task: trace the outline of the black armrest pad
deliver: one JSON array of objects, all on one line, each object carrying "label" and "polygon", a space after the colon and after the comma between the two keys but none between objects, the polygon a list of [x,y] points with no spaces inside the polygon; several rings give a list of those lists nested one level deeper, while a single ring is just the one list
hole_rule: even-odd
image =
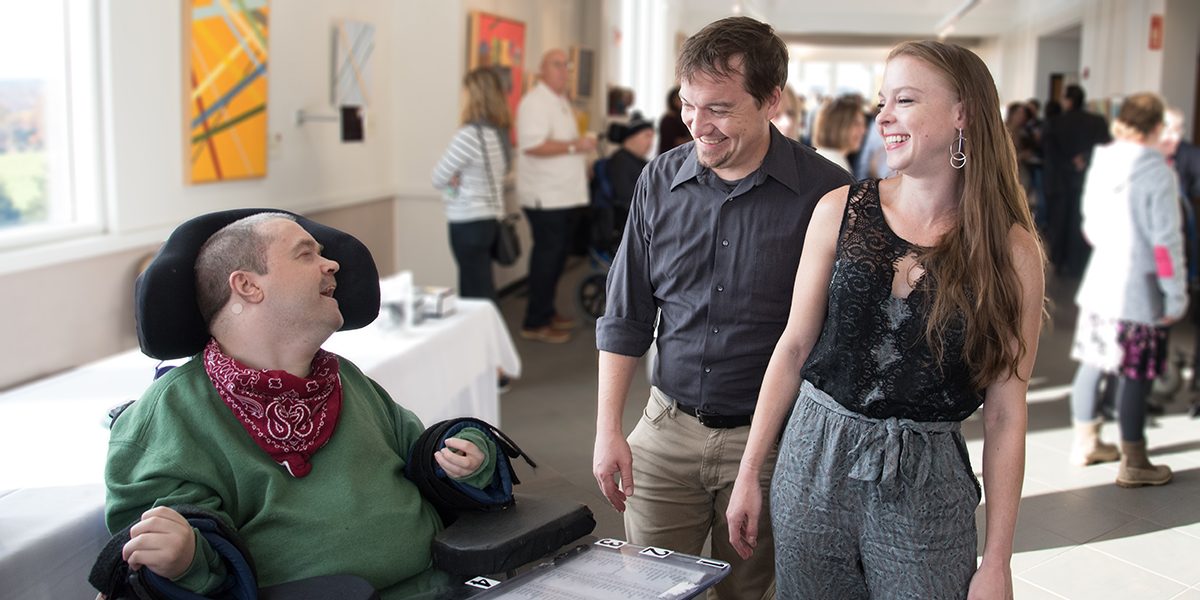
[{"label": "black armrest pad", "polygon": [[457,521],[435,537],[433,544],[433,563],[438,568],[452,574],[470,576],[503,573],[545,556],[592,531],[596,524],[591,511],[587,506],[573,501],[550,497],[527,496],[517,493],[515,505],[501,511],[460,513]]},{"label": "black armrest pad", "polygon": [[258,591],[258,600],[325,600],[335,598],[343,600],[378,600],[380,597],[376,590],[365,580],[359,577],[350,575],[331,575],[313,577],[263,588]]}]

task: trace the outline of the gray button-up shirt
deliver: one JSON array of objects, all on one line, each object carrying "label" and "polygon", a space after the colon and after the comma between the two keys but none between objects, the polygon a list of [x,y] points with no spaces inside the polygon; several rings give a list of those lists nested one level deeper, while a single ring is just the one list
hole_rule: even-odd
[{"label": "gray button-up shirt", "polygon": [[627,356],[642,356],[654,339],[655,319],[661,309],[657,341],[656,385],[681,404],[719,415],[752,414],[769,359],[787,321],[795,277],[810,217],[818,200],[830,190],[853,182],[848,173],[796,141],[785,138],[772,126],[769,150],[759,168],[731,188],[708,169],[699,165],[691,142],[658,157],[647,166],[638,181],[621,245],[608,276],[606,313],[597,323],[597,349]]}]

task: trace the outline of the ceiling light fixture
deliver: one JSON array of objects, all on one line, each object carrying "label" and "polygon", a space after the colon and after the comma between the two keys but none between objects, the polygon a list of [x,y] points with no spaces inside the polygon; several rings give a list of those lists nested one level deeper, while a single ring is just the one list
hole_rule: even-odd
[{"label": "ceiling light fixture", "polygon": [[947,36],[954,31],[955,26],[962,17],[976,6],[982,2],[982,0],[966,0],[960,6],[940,20],[935,27],[938,39],[943,41]]}]

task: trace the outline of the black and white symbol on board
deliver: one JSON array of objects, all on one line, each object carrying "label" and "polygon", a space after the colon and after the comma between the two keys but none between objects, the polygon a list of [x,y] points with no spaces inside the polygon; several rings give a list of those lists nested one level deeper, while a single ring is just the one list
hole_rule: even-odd
[{"label": "black and white symbol on board", "polygon": [[729,564],[725,562],[709,559],[703,558],[697,559],[697,564],[698,564],[718,569],[725,569],[729,567]]},{"label": "black and white symbol on board", "polygon": [[482,589],[489,589],[498,585],[499,585],[500,581],[490,579],[485,577],[480,576],[465,582],[467,585]]},{"label": "black and white symbol on board", "polygon": [[595,542],[595,545],[616,549],[620,548],[627,544],[627,542],[620,540],[609,538],[605,538],[599,540]]},{"label": "black and white symbol on board", "polygon": [[657,558],[664,558],[674,553],[672,550],[653,547],[646,547],[638,553],[640,554]]}]

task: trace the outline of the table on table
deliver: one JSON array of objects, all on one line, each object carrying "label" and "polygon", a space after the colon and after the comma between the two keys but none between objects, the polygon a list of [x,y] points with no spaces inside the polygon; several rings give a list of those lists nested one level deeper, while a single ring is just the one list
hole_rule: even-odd
[{"label": "table on table", "polygon": [[[6,599],[53,599],[94,598],[95,592],[86,581],[92,562],[109,537],[103,522],[103,474],[108,437],[106,412],[113,406],[137,398],[151,382],[158,361],[133,350],[0,394],[0,596]],[[449,317],[426,321],[412,328],[391,325],[384,317],[364,329],[336,333],[323,347],[348,359],[383,386],[395,401],[415,412],[426,425],[455,416],[476,416],[499,426],[497,368],[513,376],[520,375],[520,361],[503,320],[491,302],[459,299],[457,311]]]}]

